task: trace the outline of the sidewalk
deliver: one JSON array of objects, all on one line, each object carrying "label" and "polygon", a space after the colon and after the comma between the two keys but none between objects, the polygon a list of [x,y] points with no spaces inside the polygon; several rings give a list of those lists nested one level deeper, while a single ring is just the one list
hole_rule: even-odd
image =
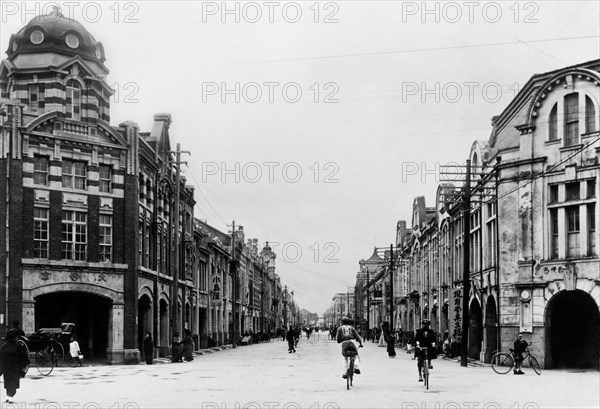
[{"label": "sidewalk", "polygon": [[[194,355],[199,356],[210,354],[224,350],[233,348],[231,344],[226,344],[228,345],[223,345],[215,347],[197,350],[198,351],[194,351]],[[153,361],[154,364],[162,364],[171,363],[171,357],[169,354],[168,356],[156,358]],[[145,365],[145,363],[142,359],[139,364]]]}]

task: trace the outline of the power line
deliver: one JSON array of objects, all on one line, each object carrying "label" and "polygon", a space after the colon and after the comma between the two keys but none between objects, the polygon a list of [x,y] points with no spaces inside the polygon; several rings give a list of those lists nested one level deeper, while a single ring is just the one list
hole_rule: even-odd
[{"label": "power line", "polygon": [[291,58],[251,61],[229,63],[219,64],[222,65],[240,65],[251,64],[272,63],[298,61],[315,60],[346,58],[371,56],[382,55],[390,55],[408,53],[415,53],[437,51],[445,51],[463,49],[490,47],[509,45],[536,43],[576,40],[595,38],[600,38],[598,35],[590,35],[586,36],[564,37],[523,41],[522,40],[493,43],[486,43],[478,44],[440,47],[422,48],[402,50],[398,50],[374,52],[356,53],[343,54],[320,56]]}]

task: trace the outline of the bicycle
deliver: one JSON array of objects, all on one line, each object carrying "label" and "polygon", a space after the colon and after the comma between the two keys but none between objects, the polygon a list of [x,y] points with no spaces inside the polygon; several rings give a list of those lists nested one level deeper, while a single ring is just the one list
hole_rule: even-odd
[{"label": "bicycle", "polygon": [[[355,362],[356,358],[358,355],[358,351],[353,351],[351,350],[346,353],[348,355],[347,358],[347,367],[346,374],[347,390],[349,390],[351,385],[352,387],[353,385],[353,377],[355,369]],[[362,348],[362,345],[358,346]]]},{"label": "bicycle", "polygon": [[[515,366],[514,349],[509,349],[510,353],[504,352],[497,352],[492,356],[491,361],[492,368],[496,373],[500,374],[504,374],[509,373]],[[541,375],[541,368],[536,358],[532,356],[528,348],[526,348],[523,360],[527,359],[530,367],[535,371],[537,375]]]},{"label": "bicycle", "polygon": [[419,347],[420,350],[424,352],[423,361],[423,368],[422,370],[424,385],[427,391],[429,388],[429,380],[430,376],[429,367],[428,347]]}]

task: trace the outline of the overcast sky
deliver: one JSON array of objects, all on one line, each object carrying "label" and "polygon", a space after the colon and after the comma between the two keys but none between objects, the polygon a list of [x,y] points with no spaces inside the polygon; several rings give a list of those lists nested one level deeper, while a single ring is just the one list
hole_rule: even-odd
[{"label": "overcast sky", "polygon": [[397,220],[410,220],[413,197],[424,194],[428,206],[433,206],[439,164],[465,161],[473,140],[489,138],[491,117],[499,114],[532,75],[599,58],[599,1],[556,1],[516,2],[304,1],[226,2],[177,1],[125,2],[27,2],[2,1],[0,44],[4,53],[10,37],[37,14],[49,12],[51,3],[60,5],[64,15],[80,21],[105,48],[110,83],[116,92],[110,107],[113,126],[130,119],[138,123],[142,131],[150,131],[154,113],[167,112],[172,115],[171,142],[190,152],[183,170],[189,184],[197,186],[195,216],[226,232],[232,221],[244,226],[247,237],[276,243],[278,273],[301,307],[321,314],[331,304],[333,295],[354,286],[359,260],[369,258],[375,247],[393,244]]}]

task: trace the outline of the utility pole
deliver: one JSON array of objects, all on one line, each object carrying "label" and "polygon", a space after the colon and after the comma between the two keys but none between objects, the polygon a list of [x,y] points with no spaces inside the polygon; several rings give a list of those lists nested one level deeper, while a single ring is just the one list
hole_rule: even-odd
[{"label": "utility pole", "polygon": [[370,326],[370,285],[369,270],[367,267],[367,337],[369,336]]},{"label": "utility pole", "polygon": [[232,275],[232,318],[233,322],[232,337],[232,347],[235,348],[237,347],[236,329],[237,325],[236,304],[237,298],[237,262],[235,252],[235,245],[236,247],[235,238],[235,220],[232,223],[232,259],[231,266],[230,270]]},{"label": "utility pole", "polygon": [[393,243],[390,246],[390,332],[393,333],[394,329],[394,306],[393,288],[394,266],[394,256]]},{"label": "utility pole", "polygon": [[463,200],[463,224],[464,228],[463,235],[463,280],[462,317],[461,361],[461,366],[466,367],[467,365],[468,346],[469,312],[470,278],[470,221],[471,199],[471,186],[470,182],[471,176],[471,160],[466,160],[466,173],[465,188]]},{"label": "utility pole", "polygon": [[172,316],[172,334],[180,329],[183,334],[183,319],[181,328],[179,328],[178,321],[178,303],[179,299],[178,294],[180,267],[179,261],[180,257],[179,230],[180,208],[180,164],[187,164],[187,162],[181,162],[181,153],[190,153],[189,151],[180,151],[180,144],[177,142],[177,149],[174,153],[176,157],[174,164],[176,165],[175,189],[174,212],[174,236],[173,238],[175,250],[174,254],[173,271],[172,304],[171,308]]}]

